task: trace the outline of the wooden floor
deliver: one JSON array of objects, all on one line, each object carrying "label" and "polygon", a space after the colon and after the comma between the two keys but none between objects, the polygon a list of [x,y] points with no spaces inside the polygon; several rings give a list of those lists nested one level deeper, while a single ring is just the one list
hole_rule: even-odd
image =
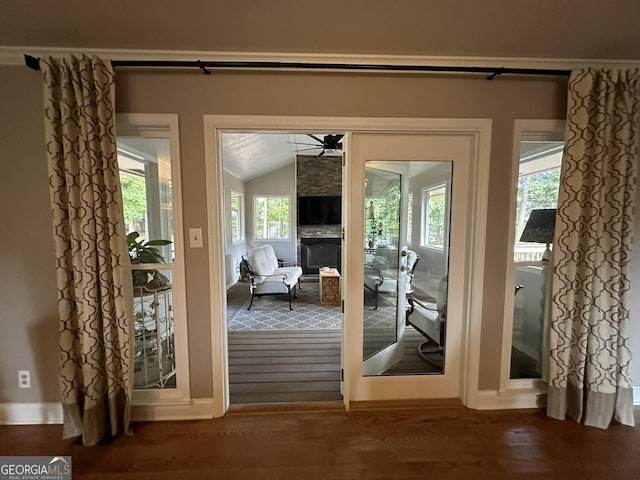
[{"label": "wooden floor", "polygon": [[282,331],[278,332],[258,331],[256,332],[228,332],[228,339],[230,404],[251,403],[326,401],[340,400],[340,365],[341,331]]},{"label": "wooden floor", "polygon": [[[340,393],[340,371],[341,331],[318,331],[307,330],[303,331],[284,331],[228,332],[230,404],[285,402],[334,401],[343,399]],[[403,360],[394,365],[386,374],[393,375],[434,373],[438,370],[420,358],[417,353],[418,345],[425,339],[412,328],[408,326]],[[385,346],[387,342],[382,339],[379,346],[372,351]],[[375,335],[370,335],[371,341],[375,340]]]},{"label": "wooden floor", "polygon": [[[72,455],[73,479],[101,480],[134,479],[174,480],[211,479],[299,479],[308,480],[373,479],[377,480],[410,479],[522,479],[607,480],[640,478],[640,429],[616,425],[605,431],[550,419],[538,410],[498,411],[474,411],[459,407],[374,411],[238,414],[208,421],[134,423],[134,436],[119,436],[108,445],[84,448],[73,441],[61,441],[61,426],[0,426],[0,454],[5,455]],[[640,417],[636,411],[636,423]]]}]

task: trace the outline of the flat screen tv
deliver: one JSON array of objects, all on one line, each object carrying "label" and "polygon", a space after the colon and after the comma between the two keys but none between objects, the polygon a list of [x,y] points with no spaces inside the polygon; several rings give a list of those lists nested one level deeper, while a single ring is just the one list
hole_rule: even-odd
[{"label": "flat screen tv", "polygon": [[340,224],[341,224],[341,196],[300,196],[298,199],[298,225]]}]

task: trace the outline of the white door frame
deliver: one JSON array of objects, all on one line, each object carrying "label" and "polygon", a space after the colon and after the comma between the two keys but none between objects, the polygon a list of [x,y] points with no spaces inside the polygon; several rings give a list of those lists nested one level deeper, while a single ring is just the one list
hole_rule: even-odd
[{"label": "white door frame", "polygon": [[[474,407],[479,393],[478,389],[483,292],[489,169],[492,121],[488,119],[436,119],[272,116],[204,115],[205,159],[207,190],[207,217],[212,343],[214,417],[224,416],[229,405],[227,364],[226,299],[224,263],[224,230],[222,224],[222,166],[218,134],[222,131],[269,131],[306,132],[310,131],[379,132],[417,132],[467,136],[473,143],[474,157],[472,163],[468,228],[469,233],[467,258],[469,275],[464,280],[467,293],[464,303],[464,315],[461,387],[461,399],[466,406]],[[346,228],[345,246],[347,259],[343,275],[345,284],[349,284],[349,275],[362,273],[361,243],[355,242]],[[354,375],[350,353],[344,356],[344,403],[348,410],[350,401],[350,375]],[[354,185],[350,183],[351,175],[348,150],[344,181],[348,197]],[[345,318],[349,318],[356,306],[345,298]],[[344,337],[348,339],[352,337],[349,331],[349,322],[344,322]],[[349,225],[349,217],[343,219],[343,225]],[[348,149],[350,133],[347,133],[346,145]]]}]

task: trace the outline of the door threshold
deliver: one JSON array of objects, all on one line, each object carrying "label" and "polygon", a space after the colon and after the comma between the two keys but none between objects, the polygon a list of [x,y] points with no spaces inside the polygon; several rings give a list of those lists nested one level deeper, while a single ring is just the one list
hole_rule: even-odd
[{"label": "door threshold", "polygon": [[414,409],[441,408],[464,407],[462,400],[458,398],[444,398],[442,399],[419,399],[397,400],[363,401],[354,401],[350,403],[350,410],[356,410],[360,411],[365,410]]},{"label": "door threshold", "polygon": [[264,403],[231,404],[227,411],[227,415],[253,413],[274,413],[309,412],[316,412],[329,411],[334,412],[341,411],[345,411],[345,407],[343,401],[320,401],[316,402],[288,402]]}]

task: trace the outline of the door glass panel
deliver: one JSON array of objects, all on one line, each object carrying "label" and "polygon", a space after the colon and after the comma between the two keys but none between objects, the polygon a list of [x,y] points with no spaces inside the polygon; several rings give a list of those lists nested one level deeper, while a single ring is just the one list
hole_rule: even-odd
[{"label": "door glass panel", "polygon": [[174,332],[174,302],[173,287],[176,256],[174,230],[173,190],[171,172],[170,142],[168,138],[119,136],[117,143],[119,172],[122,186],[123,208],[130,260],[133,268],[132,279],[134,294],[134,347],[135,351],[134,370],[134,389],[153,389],[176,388],[176,362]]},{"label": "door glass panel", "polygon": [[520,146],[520,153],[515,225],[515,240],[513,256],[513,267],[515,271],[513,326],[510,379],[529,378],[541,378],[543,369],[543,340],[548,318],[547,314],[550,280],[550,261],[555,213],[557,203],[563,142],[535,141],[521,141]]},{"label": "door glass panel", "polygon": [[365,289],[363,348],[365,361],[370,363],[383,357],[377,375],[444,374],[446,315],[447,308],[452,171],[452,162],[420,161],[394,161],[390,162],[367,162],[365,197]]},{"label": "door glass panel", "polygon": [[366,172],[365,215],[364,278],[364,304],[363,353],[365,359],[395,343],[397,339],[397,316],[399,261],[399,249],[401,178],[400,174],[367,167]]}]

